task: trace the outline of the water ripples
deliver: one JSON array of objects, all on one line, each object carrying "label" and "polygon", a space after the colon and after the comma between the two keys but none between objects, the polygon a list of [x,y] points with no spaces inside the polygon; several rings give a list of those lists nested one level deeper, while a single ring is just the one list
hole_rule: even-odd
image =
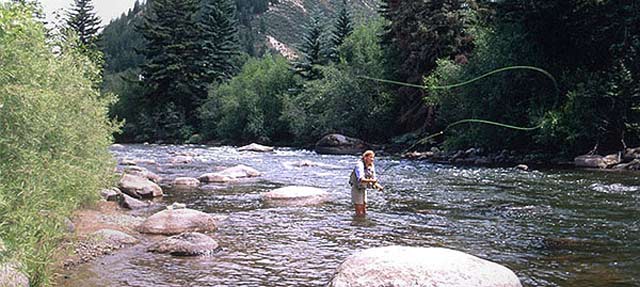
[{"label": "water ripples", "polygon": [[[84,267],[72,276],[75,286],[325,286],[338,265],[350,254],[368,248],[392,245],[453,248],[502,264],[514,270],[525,286],[638,286],[640,265],[640,188],[635,174],[550,170],[525,172],[504,168],[458,167],[379,156],[376,163],[385,192],[371,191],[369,197],[368,217],[362,221],[353,218],[347,177],[358,157],[348,156],[319,155],[309,151],[281,147],[270,153],[238,152],[232,147],[129,145],[113,152],[118,159],[154,160],[157,164],[140,164],[164,177],[166,183],[179,176],[195,177],[225,167],[244,163],[266,174],[252,181],[229,184],[209,184],[192,191],[176,191],[165,186],[165,203],[184,202],[188,207],[211,213],[229,216],[211,236],[220,243],[221,250],[212,256],[200,258],[182,258],[145,252],[143,247],[134,247]],[[330,200],[322,205],[277,207],[263,203],[260,194],[276,188],[291,185],[302,185],[322,188],[330,192]],[[181,155],[191,156],[193,161],[186,164],[172,164],[170,159]],[[295,166],[304,160],[320,164],[315,166]]]}]

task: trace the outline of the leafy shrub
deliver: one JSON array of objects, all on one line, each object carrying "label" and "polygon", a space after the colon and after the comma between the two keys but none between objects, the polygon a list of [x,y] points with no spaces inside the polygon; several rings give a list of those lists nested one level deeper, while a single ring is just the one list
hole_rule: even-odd
[{"label": "leafy shrub", "polygon": [[[452,89],[429,89],[426,101],[431,104],[437,106],[437,123],[440,130],[459,120],[471,118],[486,120],[522,127],[529,127],[538,125],[545,113],[553,108],[558,96],[552,81],[538,72],[527,70],[511,70],[488,77],[464,86]],[[521,28],[517,25],[499,25],[495,27],[476,28],[474,35],[476,48],[465,65],[448,60],[439,60],[437,69],[425,79],[425,84],[429,87],[449,85],[463,82],[499,68],[524,65],[540,67],[546,66],[535,44],[527,41]],[[489,150],[510,149],[527,149],[534,148],[533,133],[482,124],[461,124],[446,133],[445,147],[455,149],[473,146],[485,148]]]},{"label": "leafy shrub", "polygon": [[44,26],[32,19],[30,9],[24,6],[4,3],[0,5],[0,86],[0,203],[0,237],[7,247],[9,256],[25,265],[33,286],[48,285],[47,272],[53,250],[61,237],[64,219],[72,210],[80,205],[97,199],[99,189],[112,183],[114,163],[107,149],[112,140],[111,134],[117,130],[117,125],[107,119],[107,107],[115,98],[100,95],[90,78],[96,79],[100,71],[91,60],[71,48],[73,44],[63,43],[55,49],[46,43]]},{"label": "leafy shrub", "polygon": [[202,129],[201,133],[207,139],[221,139],[237,141],[259,141],[265,143],[289,138],[288,124],[280,119],[284,99],[286,95],[299,86],[300,79],[291,72],[287,60],[280,56],[265,55],[262,59],[250,59],[243,67],[241,72],[229,82],[210,88],[209,97],[199,109]]},{"label": "leafy shrub", "polygon": [[366,76],[376,78],[383,78],[383,72],[382,61],[383,53],[378,43],[377,34],[382,29],[382,22],[378,21],[357,27],[353,32],[338,49],[342,60],[339,64],[322,68],[324,78],[307,82],[304,88],[300,93],[287,95],[282,119],[289,123],[292,133],[300,140],[306,142],[313,142],[323,135],[330,132],[336,132],[371,140],[383,140],[392,134],[394,121],[394,99],[385,91],[384,85],[358,76]]}]

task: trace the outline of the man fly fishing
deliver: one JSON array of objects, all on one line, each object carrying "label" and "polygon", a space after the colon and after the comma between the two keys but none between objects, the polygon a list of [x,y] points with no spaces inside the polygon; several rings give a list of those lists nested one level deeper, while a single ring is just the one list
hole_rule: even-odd
[{"label": "man fly fishing", "polygon": [[382,191],[383,187],[378,182],[376,175],[374,161],[375,153],[371,150],[366,150],[359,161],[357,162],[355,167],[350,176],[349,182],[351,186],[351,192],[352,202],[355,208],[356,217],[362,217],[366,215],[367,192],[366,188],[375,188]]}]

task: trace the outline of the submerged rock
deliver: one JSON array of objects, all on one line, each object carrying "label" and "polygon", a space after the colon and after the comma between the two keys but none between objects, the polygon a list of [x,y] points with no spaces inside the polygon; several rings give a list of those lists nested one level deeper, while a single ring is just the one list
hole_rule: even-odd
[{"label": "submerged rock", "polygon": [[213,252],[219,247],[218,243],[210,237],[204,234],[195,232],[188,232],[169,237],[165,239],[155,243],[148,248],[147,251],[161,253],[168,253],[177,256],[195,256],[211,254]]},{"label": "submerged rock", "polygon": [[172,186],[177,189],[193,189],[198,187],[200,183],[198,179],[190,177],[179,177],[174,179]]},{"label": "submerged rock", "polygon": [[443,287],[518,287],[522,286],[517,276],[509,269],[501,265],[462,252],[444,248],[428,248],[393,246],[368,249],[350,256],[339,266],[336,274],[328,286],[333,287],[354,287],[399,286],[430,287],[434,286]]},{"label": "submerged rock", "polygon": [[193,157],[188,155],[179,155],[169,159],[169,163],[174,164],[187,164],[193,162]]},{"label": "submerged rock", "polygon": [[234,181],[240,178],[254,177],[261,176],[260,172],[250,167],[243,165],[239,165],[212,173],[207,173],[200,176],[197,178],[202,182],[227,182]]},{"label": "submerged rock", "polygon": [[197,232],[212,231],[217,228],[215,217],[203,212],[191,209],[186,208],[182,209],[169,209],[161,211],[149,217],[138,228],[141,233],[172,235],[187,232]]},{"label": "submerged rock", "polygon": [[279,188],[262,194],[262,198],[269,203],[277,205],[305,205],[322,203],[328,198],[328,194],[325,190],[313,187],[299,186],[290,186],[288,187]]},{"label": "submerged rock", "polygon": [[316,162],[308,160],[299,160],[301,161],[285,162],[284,161],[283,165],[288,168],[295,167],[317,167],[331,169],[337,169],[342,167],[334,165],[329,164],[325,164],[320,162]]},{"label": "submerged rock", "polygon": [[248,145],[240,147],[236,150],[241,151],[246,151],[263,152],[267,152],[274,151],[274,147],[266,146],[255,143],[253,143]]}]

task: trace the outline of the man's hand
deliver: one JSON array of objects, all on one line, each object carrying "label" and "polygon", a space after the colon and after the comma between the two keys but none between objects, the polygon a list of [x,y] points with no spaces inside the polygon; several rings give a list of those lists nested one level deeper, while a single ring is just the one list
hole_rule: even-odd
[{"label": "man's hand", "polygon": [[383,186],[376,182],[375,184],[374,182],[374,188],[379,189],[377,190],[381,191],[385,188]]}]

